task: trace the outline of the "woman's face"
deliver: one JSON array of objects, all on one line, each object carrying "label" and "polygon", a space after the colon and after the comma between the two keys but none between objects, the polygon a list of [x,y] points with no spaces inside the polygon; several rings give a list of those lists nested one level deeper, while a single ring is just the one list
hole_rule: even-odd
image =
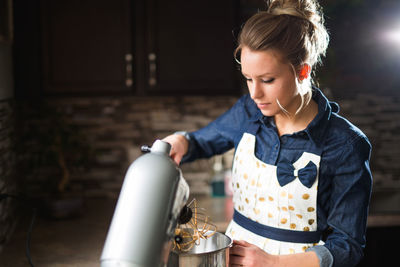
[{"label": "woman's face", "polygon": [[241,48],[241,68],[243,76],[246,78],[249,91],[251,97],[265,116],[274,116],[284,113],[277,102],[287,111],[293,114],[295,113],[300,104],[301,99],[296,84],[296,77],[290,64],[284,62],[280,54],[275,50],[257,51],[253,51],[246,47]]}]

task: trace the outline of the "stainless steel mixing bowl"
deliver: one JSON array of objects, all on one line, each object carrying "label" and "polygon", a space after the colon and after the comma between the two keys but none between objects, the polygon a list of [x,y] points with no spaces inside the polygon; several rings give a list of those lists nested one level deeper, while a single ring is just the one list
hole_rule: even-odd
[{"label": "stainless steel mixing bowl", "polygon": [[168,263],[168,267],[224,267],[228,266],[229,252],[229,248],[232,244],[231,238],[222,233],[217,232],[210,237],[206,239],[200,239],[200,243],[193,246],[192,249],[186,252],[179,252],[181,253],[171,252],[170,254]]}]

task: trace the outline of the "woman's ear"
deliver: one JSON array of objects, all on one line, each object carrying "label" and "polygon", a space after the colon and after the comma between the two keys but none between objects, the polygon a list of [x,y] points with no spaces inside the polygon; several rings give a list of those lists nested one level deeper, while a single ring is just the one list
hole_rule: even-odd
[{"label": "woman's ear", "polygon": [[301,68],[298,75],[300,81],[302,81],[306,79],[310,76],[311,70],[311,66],[308,64],[304,64]]}]

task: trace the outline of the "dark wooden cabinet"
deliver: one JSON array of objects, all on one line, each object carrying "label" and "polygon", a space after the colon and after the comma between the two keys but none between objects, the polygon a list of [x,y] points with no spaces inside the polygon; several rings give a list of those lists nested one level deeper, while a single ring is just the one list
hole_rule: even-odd
[{"label": "dark wooden cabinet", "polygon": [[49,0],[41,0],[42,44],[43,85],[45,93],[49,94],[68,93],[85,93],[96,94],[105,92],[110,93],[130,92],[132,86],[130,69],[132,49],[131,44],[131,9],[129,0],[118,0],[114,1],[102,0],[59,0],[55,1]]},{"label": "dark wooden cabinet", "polygon": [[222,93],[231,94],[237,92],[238,86],[233,53],[235,42],[232,32],[235,27],[235,21],[237,9],[236,1],[228,0],[215,1],[211,0],[196,1],[190,0],[177,0],[173,1],[151,0],[146,2],[145,13],[142,22],[146,27],[144,40],[147,44],[145,54],[146,64],[145,77],[146,91],[151,93],[164,94],[174,93],[185,94],[215,94]]},{"label": "dark wooden cabinet", "polygon": [[189,95],[240,94],[242,85],[238,64],[234,60],[233,53],[236,43],[235,36],[246,18],[257,11],[263,0],[225,0],[211,1],[175,0],[171,1],[153,0],[56,0],[14,0],[14,72],[17,97],[25,97],[45,95],[82,95],[95,96],[99,94],[116,95]]},{"label": "dark wooden cabinet", "polygon": [[237,67],[233,57],[235,39],[232,33],[236,26],[239,1],[225,0],[214,1],[210,0],[199,1],[185,0],[166,1],[158,0],[135,1],[123,0],[108,1],[104,0],[56,0],[41,0],[41,11],[43,87],[46,94],[84,94],[95,95],[101,93],[124,93],[141,95],[200,94],[236,94],[240,92]]}]

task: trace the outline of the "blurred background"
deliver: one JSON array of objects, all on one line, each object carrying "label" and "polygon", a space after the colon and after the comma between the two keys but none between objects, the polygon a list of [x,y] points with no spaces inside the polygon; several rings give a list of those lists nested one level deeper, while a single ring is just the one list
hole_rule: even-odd
[{"label": "blurred background", "polygon": [[[247,18],[266,7],[263,0],[184,0],[113,0],[0,0],[0,193],[17,197],[0,197],[0,266],[27,266],[24,245],[33,207],[38,208],[39,214],[32,232],[32,258],[42,266],[97,266],[108,225],[128,166],[141,154],[140,147],[179,130],[193,131],[207,124],[225,111],[247,90],[233,56],[237,34]],[[400,0],[321,0],[331,40],[323,65],[315,71],[314,80],[326,95],[341,106],[340,113],[364,131],[373,145],[371,164],[374,180],[367,239],[366,257],[359,266],[375,266],[395,257],[395,242],[400,236],[400,53]],[[229,189],[216,192],[216,181],[228,181],[233,150],[224,155],[181,166],[192,193],[212,208],[220,203],[221,208],[209,212],[223,215],[217,218],[222,230],[230,215]]]}]

